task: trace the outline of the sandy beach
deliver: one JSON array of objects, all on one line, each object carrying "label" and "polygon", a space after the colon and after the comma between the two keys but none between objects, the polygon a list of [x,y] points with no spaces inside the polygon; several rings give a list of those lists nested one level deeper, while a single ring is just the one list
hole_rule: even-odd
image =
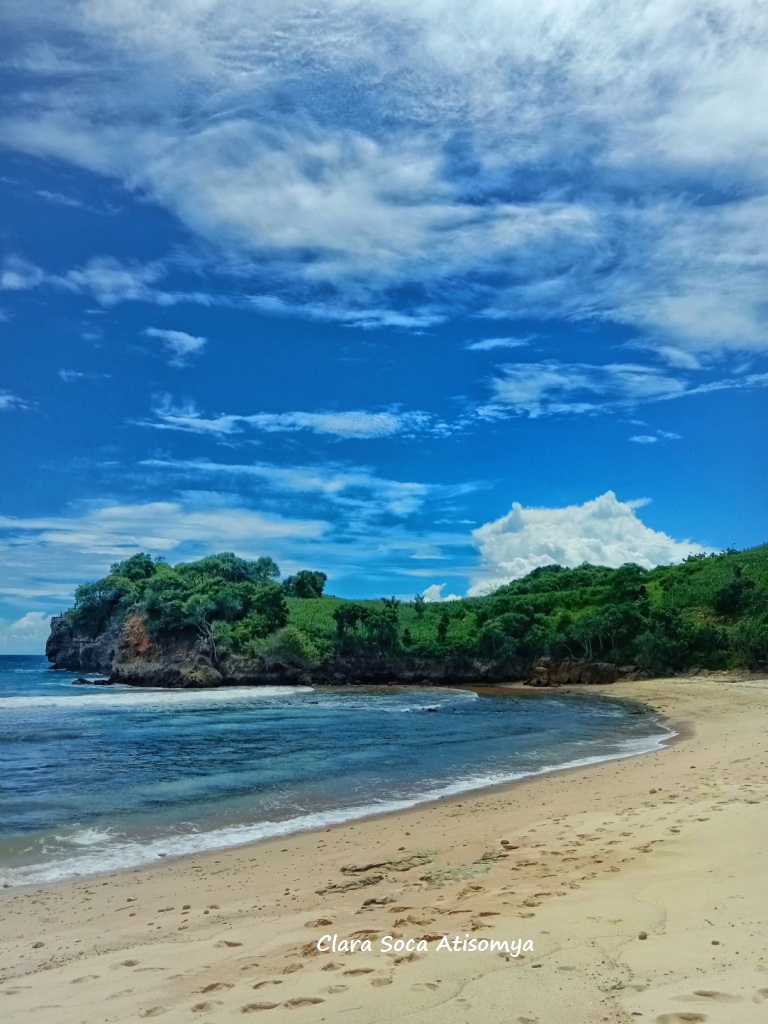
[{"label": "sandy beach", "polygon": [[[13,1024],[89,1024],[157,1018],[166,1023],[197,1021],[207,1024],[255,1015],[268,1021],[424,1022],[428,1024],[477,1021],[528,1024],[591,1024],[599,1022],[758,1022],[768,1016],[768,680],[709,677],[620,683],[603,692],[647,702],[679,730],[679,739],[658,752],[553,774],[418,807],[410,811],[96,878],[1,893],[3,932],[0,972],[0,1015]],[[464,951],[464,942],[510,942],[510,949]],[[337,951],[316,949],[322,936],[337,936]],[[338,949],[340,941],[356,939],[372,949]],[[421,949],[395,948],[396,940],[422,940]]]}]

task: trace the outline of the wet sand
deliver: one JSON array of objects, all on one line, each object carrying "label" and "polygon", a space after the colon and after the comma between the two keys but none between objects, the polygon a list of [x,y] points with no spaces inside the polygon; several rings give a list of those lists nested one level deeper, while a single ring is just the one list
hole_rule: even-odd
[{"label": "wet sand", "polygon": [[[620,1022],[747,1024],[768,1019],[768,681],[711,677],[630,682],[589,690],[646,702],[666,716],[681,733],[677,741],[654,753],[543,776],[371,819],[111,875],[1,894],[0,1015],[11,1024],[89,1024],[143,1020],[211,1024],[256,1015],[266,1021],[317,1021],[542,1024]],[[438,951],[443,934],[451,941],[532,941],[532,953]],[[325,934],[371,943],[371,951],[317,951],[316,942]],[[382,950],[383,936],[425,941],[428,951]]]}]

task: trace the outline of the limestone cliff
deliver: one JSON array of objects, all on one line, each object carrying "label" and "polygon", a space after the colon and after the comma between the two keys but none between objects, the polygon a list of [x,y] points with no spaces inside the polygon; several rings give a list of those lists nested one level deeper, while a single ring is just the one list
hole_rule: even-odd
[{"label": "limestone cliff", "polygon": [[151,639],[138,612],[131,612],[119,627],[108,630],[94,639],[75,636],[66,615],[53,618],[45,653],[55,668],[107,674],[112,682],[138,686],[169,687],[209,687],[238,684],[363,684],[394,683],[420,685],[491,684],[503,681],[527,682],[536,686],[607,683],[635,672],[634,666],[620,667],[611,664],[541,659],[535,662],[521,658],[488,661],[457,655],[435,659],[419,658],[408,654],[339,656],[313,667],[302,667],[273,660],[249,659],[234,655],[215,657],[205,644],[189,635],[182,635],[158,641]]}]

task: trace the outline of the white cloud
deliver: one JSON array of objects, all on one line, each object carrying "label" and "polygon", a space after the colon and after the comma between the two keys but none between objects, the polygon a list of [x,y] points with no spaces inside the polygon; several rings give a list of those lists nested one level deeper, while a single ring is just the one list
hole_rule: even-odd
[{"label": "white cloud", "polygon": [[[429,0],[417,5],[398,0],[329,0],[319,10],[305,0],[248,5],[239,0],[168,0],[160,13],[152,0],[86,0],[77,6],[30,0],[9,14],[18,45],[9,65],[23,73],[0,128],[5,143],[18,151],[64,160],[115,179],[176,215],[186,227],[227,254],[250,262],[255,302],[361,324],[428,325],[456,312],[616,319],[648,333],[678,368],[693,368],[669,353],[766,348],[765,280],[767,271],[768,79],[764,73],[768,12],[760,0],[709,0],[704,8],[687,0],[569,0],[480,0],[460,8],[453,0]],[[162,302],[151,282],[107,281],[103,272],[68,282],[108,303],[143,294]],[[404,286],[414,285],[412,302],[402,297]]]},{"label": "white cloud", "polygon": [[524,338],[510,337],[506,337],[490,338],[466,343],[464,347],[470,351],[488,351],[503,348],[516,348],[528,346],[531,341],[535,339],[536,335],[530,335]]},{"label": "white cloud", "polygon": [[627,406],[639,402],[679,396],[686,391],[686,383],[654,368],[635,364],[610,364],[603,366],[583,364],[565,364],[552,360],[542,363],[522,363],[501,367],[502,376],[493,379],[492,384],[495,405],[534,417],[550,414],[594,412],[606,407]]},{"label": "white cloud", "polygon": [[320,520],[290,520],[278,515],[267,515],[242,507],[218,508],[188,508],[176,502],[149,502],[142,504],[108,505],[94,506],[81,515],[22,519],[0,516],[0,530],[15,536],[22,545],[31,539],[38,545],[81,550],[86,553],[122,557],[138,550],[152,550],[163,554],[174,551],[185,543],[218,544],[218,550],[234,543],[252,549],[253,544],[283,538],[318,538],[328,525]]},{"label": "white cloud", "polygon": [[183,331],[152,328],[147,328],[143,332],[146,336],[158,339],[162,342],[170,357],[169,362],[171,366],[181,367],[185,366],[191,357],[201,353],[207,342],[206,338],[193,336]]},{"label": "white cloud", "polygon": [[155,411],[156,421],[143,421],[142,425],[160,429],[224,436],[240,433],[247,428],[270,433],[306,431],[339,439],[373,439],[399,435],[410,437],[418,433],[447,434],[454,428],[422,411],[402,411],[395,409],[378,412],[360,410],[313,412],[294,411],[281,413],[229,414],[218,414],[212,417],[204,417],[191,402],[181,407],[174,406],[170,397],[165,397]]},{"label": "white cloud", "polygon": [[59,193],[46,190],[36,190],[34,194],[55,205],[59,205],[76,208],[82,207],[84,205],[79,199]]},{"label": "white cloud", "polygon": [[427,414],[416,412],[407,413],[385,412],[374,413],[357,410],[351,411],[316,413],[294,412],[276,414],[264,413],[249,416],[246,421],[255,428],[269,432],[308,430],[314,433],[334,436],[340,438],[377,438],[417,430],[426,425],[430,418]]},{"label": "white cloud", "polygon": [[13,291],[22,291],[37,287],[46,278],[44,273],[38,266],[18,257],[12,256],[5,259],[0,270],[0,290]]},{"label": "white cloud", "polygon": [[58,372],[59,378],[66,383],[71,383],[83,380],[91,382],[96,382],[102,379],[107,379],[111,377],[111,374],[103,374],[86,371],[77,371],[72,369],[62,368]]},{"label": "white cloud", "polygon": [[17,409],[22,410],[27,408],[27,404],[19,397],[5,390],[0,390],[0,412],[5,411],[11,411]]},{"label": "white cloud", "polygon": [[662,430],[658,429],[655,434],[637,434],[629,437],[629,441],[643,445],[647,445],[656,443],[660,441],[669,440],[680,440],[682,436],[676,432]]},{"label": "white cloud", "polygon": [[[161,260],[146,264],[122,261],[107,255],[92,258],[84,264],[60,274],[51,273],[19,257],[6,257],[0,270],[0,290],[13,291],[29,290],[45,285],[93,298],[101,307],[109,308],[120,303],[133,301],[162,306],[170,306],[185,302],[205,305],[233,303],[229,297],[221,295],[214,297],[204,292],[169,291],[156,286],[168,274],[169,266]],[[91,314],[101,310],[88,310]]]},{"label": "white cloud", "polygon": [[49,633],[50,613],[30,611],[14,621],[0,618],[0,654],[36,654],[43,651]]},{"label": "white cloud", "polygon": [[443,591],[446,585],[445,582],[441,584],[432,584],[422,591],[421,595],[427,603],[450,601],[459,600],[460,596],[452,593],[443,596]]},{"label": "white cloud", "polygon": [[407,516],[419,510],[429,496],[444,493],[458,493],[463,487],[454,488],[406,481],[396,481],[381,477],[366,467],[346,467],[334,463],[311,466],[280,466],[257,462],[249,464],[214,463],[204,460],[176,460],[148,459],[139,464],[149,469],[161,469],[188,478],[199,479],[201,475],[259,480],[278,492],[318,496],[333,504],[356,510],[362,514],[375,514],[386,513],[397,516]]},{"label": "white cloud", "polygon": [[61,277],[51,279],[66,289],[91,295],[102,305],[109,307],[124,301],[153,301],[155,293],[152,287],[163,275],[163,269],[158,265],[127,264],[110,257],[105,256],[92,259],[81,268],[71,270]]},{"label": "white cloud", "polygon": [[501,375],[491,380],[493,401],[476,409],[477,415],[484,419],[500,418],[510,414],[525,414],[532,418],[557,414],[592,414],[603,411],[628,410],[642,403],[664,401],[723,390],[749,390],[768,386],[768,374],[759,373],[694,384],[685,377],[653,367],[636,364],[607,364],[602,366],[578,363],[562,363],[554,360],[538,363],[519,363],[499,367]]},{"label": "white cloud", "polygon": [[690,554],[704,553],[711,550],[689,540],[678,541],[643,524],[635,512],[641,503],[619,501],[611,490],[583,504],[556,508],[526,508],[515,502],[509,513],[474,530],[472,536],[482,558],[482,565],[475,575],[468,595],[475,596],[525,575],[537,567],[556,564],[572,568],[584,562],[613,567],[632,561],[646,568],[682,560]]}]

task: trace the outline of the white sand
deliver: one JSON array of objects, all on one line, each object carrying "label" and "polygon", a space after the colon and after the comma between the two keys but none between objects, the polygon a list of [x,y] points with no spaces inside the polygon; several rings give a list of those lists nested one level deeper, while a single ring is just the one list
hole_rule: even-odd
[{"label": "white sand", "polygon": [[[411,811],[85,881],[2,894],[3,945],[0,960],[0,1015],[9,1024],[89,1024],[158,1018],[163,1022],[214,1024],[256,1014],[268,1021],[387,1022],[557,1024],[604,1022],[747,1024],[768,1019],[768,682],[707,678],[621,683],[604,691],[646,701],[685,727],[681,740],[659,752],[561,773],[415,808]],[[494,952],[452,953],[435,949],[442,934],[479,939],[532,939],[535,951],[512,959]],[[318,953],[314,944],[323,933],[372,939],[373,952]],[[429,952],[409,956],[379,951],[380,936],[428,937]],[[341,867],[380,864],[351,874]],[[362,909],[370,898],[390,901]]]}]

